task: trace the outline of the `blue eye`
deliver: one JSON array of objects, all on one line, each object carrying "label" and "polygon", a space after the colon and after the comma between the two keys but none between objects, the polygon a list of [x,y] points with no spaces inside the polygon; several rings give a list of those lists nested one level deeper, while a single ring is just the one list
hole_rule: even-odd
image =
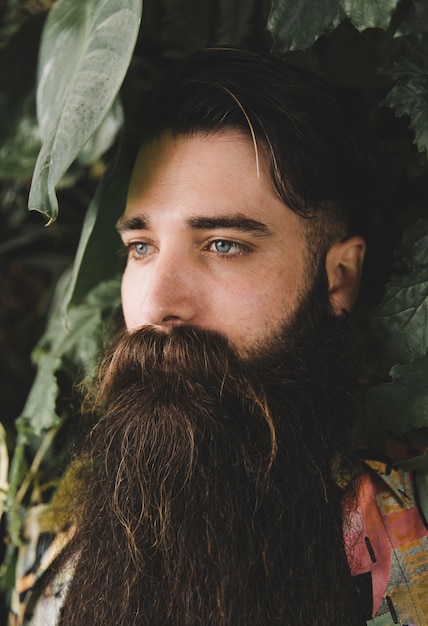
[{"label": "blue eye", "polygon": [[133,247],[136,255],[141,256],[145,256],[148,252],[148,244],[146,243],[141,242],[137,242],[133,244]]},{"label": "blue eye", "polygon": [[233,242],[225,240],[219,240],[214,242],[215,250],[220,253],[224,254],[228,253],[237,248],[237,244]]}]

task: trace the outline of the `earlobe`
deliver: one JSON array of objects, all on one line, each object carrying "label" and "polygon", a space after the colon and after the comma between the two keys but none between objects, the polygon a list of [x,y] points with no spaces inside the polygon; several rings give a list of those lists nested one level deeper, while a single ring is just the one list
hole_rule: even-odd
[{"label": "earlobe", "polygon": [[364,240],[360,237],[356,236],[343,241],[335,243],[329,250],[326,257],[326,267],[329,285],[329,292],[332,309],[335,315],[340,316],[344,310],[351,311],[358,294],[362,271],[366,246]]}]

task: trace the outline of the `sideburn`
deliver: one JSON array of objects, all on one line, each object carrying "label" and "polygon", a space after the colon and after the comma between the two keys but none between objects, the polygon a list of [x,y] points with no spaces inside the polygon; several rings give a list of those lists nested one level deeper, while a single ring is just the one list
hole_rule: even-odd
[{"label": "sideburn", "polygon": [[332,369],[325,361],[325,342],[318,332],[305,342],[300,327],[292,333],[287,330],[287,346],[275,358],[242,361],[221,335],[196,329],[178,328],[166,336],[148,328],[124,336],[101,370],[98,401],[105,411],[90,433],[84,453],[77,505],[78,529],[64,560],[72,554],[79,554],[75,575],[63,610],[60,624],[146,625],[255,626],[280,624],[349,626],[363,623],[359,618],[343,548],[340,492],[331,465],[346,456],[349,425],[345,425],[347,405],[345,393],[338,404],[342,380],[331,379],[328,391],[325,387],[326,376],[313,370],[318,357],[318,367]]}]

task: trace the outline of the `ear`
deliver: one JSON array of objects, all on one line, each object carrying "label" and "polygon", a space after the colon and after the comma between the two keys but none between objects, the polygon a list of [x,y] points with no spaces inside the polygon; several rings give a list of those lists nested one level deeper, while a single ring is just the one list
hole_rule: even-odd
[{"label": "ear", "polygon": [[329,288],[330,300],[334,314],[338,316],[342,315],[343,310],[350,311],[354,304],[358,294],[364,258],[366,246],[364,240],[360,237],[355,236],[344,241],[335,243],[329,250],[326,257],[326,266]]}]

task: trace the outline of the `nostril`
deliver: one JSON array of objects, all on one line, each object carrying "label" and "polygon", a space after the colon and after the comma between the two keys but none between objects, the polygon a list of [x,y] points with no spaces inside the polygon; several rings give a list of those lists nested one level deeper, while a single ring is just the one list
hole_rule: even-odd
[{"label": "nostril", "polygon": [[181,320],[179,316],[176,316],[171,315],[163,317],[161,324],[177,325],[183,322],[183,320]]}]

